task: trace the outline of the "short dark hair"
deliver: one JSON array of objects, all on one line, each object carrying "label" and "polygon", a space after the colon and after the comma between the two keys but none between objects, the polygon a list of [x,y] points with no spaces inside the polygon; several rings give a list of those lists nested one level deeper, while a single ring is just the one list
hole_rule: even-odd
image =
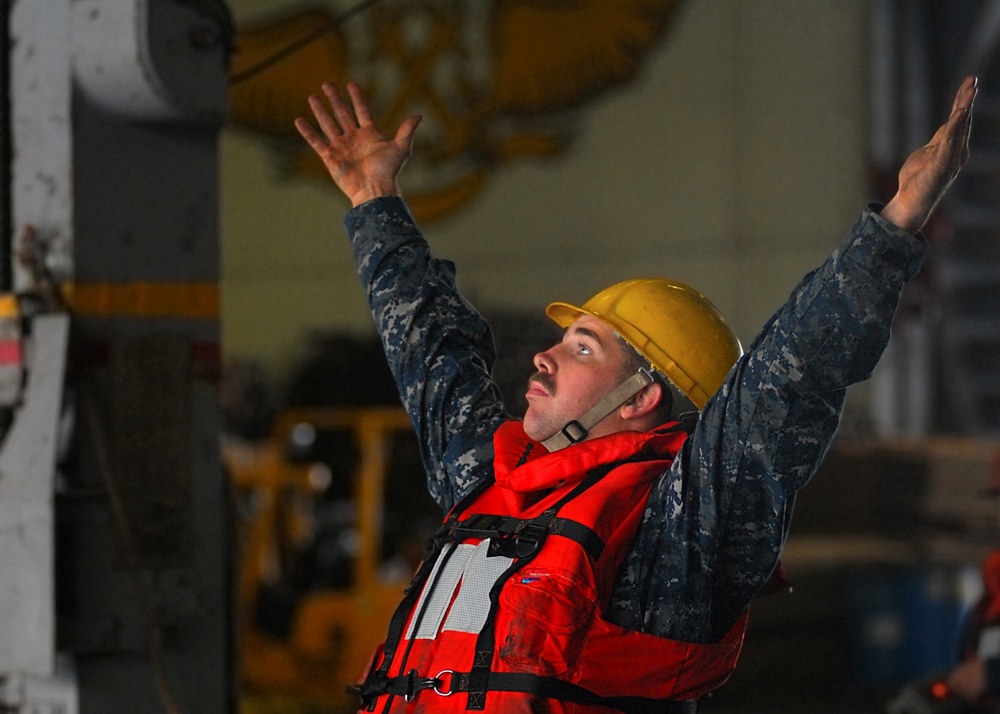
[{"label": "short dark hair", "polygon": [[616,333],[616,341],[620,346],[625,357],[622,379],[626,379],[640,370],[646,370],[651,372],[658,383],[660,383],[662,396],[660,402],[657,406],[656,411],[661,423],[675,419],[674,405],[687,402],[687,398],[680,394],[663,373],[653,367],[650,362]]}]

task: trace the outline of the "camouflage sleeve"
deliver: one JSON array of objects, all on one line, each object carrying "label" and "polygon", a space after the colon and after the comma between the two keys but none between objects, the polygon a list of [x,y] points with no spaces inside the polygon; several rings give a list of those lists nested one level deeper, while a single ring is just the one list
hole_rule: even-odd
[{"label": "camouflage sleeve", "polygon": [[374,199],[348,212],[345,221],[359,275],[366,289],[372,313],[403,402],[417,434],[432,496],[446,510],[489,471],[492,460],[492,434],[504,417],[504,408],[490,374],[495,357],[491,331],[482,317],[456,290],[454,264],[433,258],[405,203],[396,197]]},{"label": "camouflage sleeve", "polygon": [[917,272],[927,247],[924,241],[892,226],[869,208],[863,213],[843,243],[824,264],[804,277],[784,305],[768,322],[703,411],[699,423],[670,472],[655,486],[633,551],[618,586],[616,602],[626,622],[663,635],[693,641],[713,641],[720,638],[769,577],[787,534],[794,495],[815,473],[837,429],[847,386],[869,377],[887,343],[891,322],[904,284]]}]

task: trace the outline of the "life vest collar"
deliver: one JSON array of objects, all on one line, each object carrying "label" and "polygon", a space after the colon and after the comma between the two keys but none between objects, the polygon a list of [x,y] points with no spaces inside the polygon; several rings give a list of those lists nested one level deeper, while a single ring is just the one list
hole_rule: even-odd
[{"label": "life vest collar", "polygon": [[679,422],[669,422],[648,432],[623,431],[577,443],[551,454],[538,442],[532,440],[525,434],[521,421],[510,421],[501,425],[494,435],[494,475],[497,486],[519,493],[530,493],[578,481],[596,468],[626,459],[633,459],[640,454],[653,458],[659,457],[672,458],[687,434]]}]

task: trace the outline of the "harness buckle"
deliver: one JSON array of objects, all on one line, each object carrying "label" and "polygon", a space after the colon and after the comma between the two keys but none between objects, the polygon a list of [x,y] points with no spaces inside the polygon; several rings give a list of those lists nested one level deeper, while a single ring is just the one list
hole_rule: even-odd
[{"label": "harness buckle", "polygon": [[374,711],[375,704],[378,696],[386,691],[386,687],[388,681],[384,673],[380,671],[372,671],[362,685],[354,685],[346,687],[346,692],[357,696],[360,700],[360,709],[364,711]]},{"label": "harness buckle", "polygon": [[438,678],[432,677],[419,677],[416,669],[412,669],[405,675],[406,683],[406,689],[404,695],[404,699],[407,703],[413,701],[421,690],[430,689],[436,690],[442,683]]},{"label": "harness buckle", "polygon": [[515,548],[515,553],[518,558],[524,558],[536,552],[548,534],[548,527],[535,523],[527,523],[523,529],[516,535]]}]

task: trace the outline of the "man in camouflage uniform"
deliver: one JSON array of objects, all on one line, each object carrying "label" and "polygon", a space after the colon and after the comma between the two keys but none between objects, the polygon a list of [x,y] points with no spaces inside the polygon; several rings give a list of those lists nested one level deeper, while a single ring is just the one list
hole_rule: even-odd
[{"label": "man in camouflage uniform", "polygon": [[[691,643],[716,643],[728,634],[774,571],[788,529],[793,496],[816,471],[837,429],[847,387],[870,376],[889,338],[890,325],[904,284],[917,273],[928,245],[918,232],[966,159],[976,81],[968,77],[959,90],[950,116],[927,145],[912,153],[901,171],[898,194],[884,207],[867,207],[840,246],[820,267],[806,275],[704,404],[673,463],[652,482],[635,536],[622,557],[603,616],[624,628]],[[380,135],[359,87],[347,85],[354,111],[331,84],[323,85],[324,96],[309,99],[319,130],[302,118],[295,124],[353,205],[345,221],[358,268],[402,398],[419,438],[431,493],[446,512],[493,473],[495,432],[509,419],[489,376],[494,357],[489,327],[456,290],[454,264],[434,258],[399,194],[395,179],[410,152],[419,117],[405,119],[392,140]],[[534,358],[538,375],[530,383],[523,429],[530,441],[543,442],[577,419],[619,382],[627,356],[612,347],[616,337],[611,327],[583,311],[561,342]],[[646,432],[661,423],[668,390],[661,374],[579,437],[582,444],[625,430]]]}]

